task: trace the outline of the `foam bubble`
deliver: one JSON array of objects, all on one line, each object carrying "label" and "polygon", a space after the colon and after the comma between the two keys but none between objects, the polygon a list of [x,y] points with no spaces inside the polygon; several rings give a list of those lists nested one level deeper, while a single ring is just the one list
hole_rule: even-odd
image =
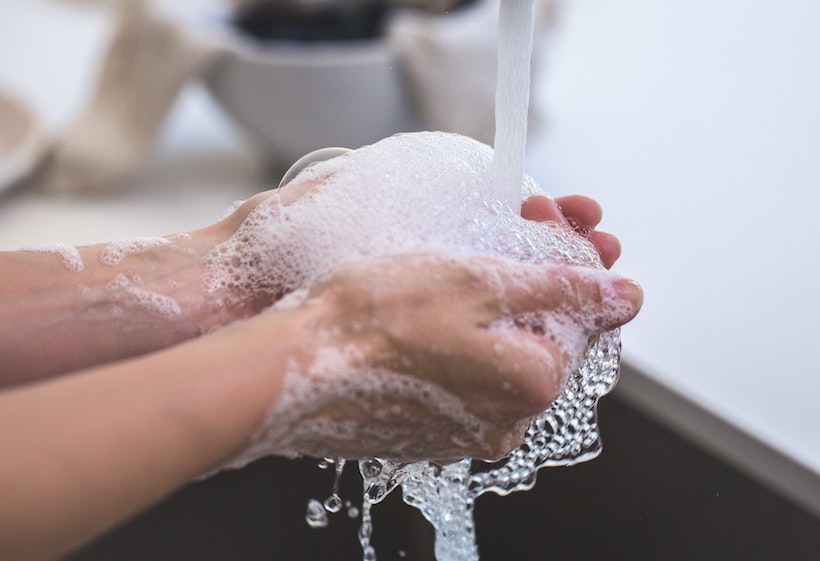
[{"label": "foam bubble", "polygon": [[70,246],[64,243],[54,243],[35,246],[26,246],[21,250],[42,253],[52,253],[60,257],[62,263],[65,268],[72,272],[79,272],[84,270],[84,264],[79,251],[76,247]]},{"label": "foam bubble", "polygon": [[[295,368],[286,377],[284,394],[271,410],[243,453],[234,458],[226,467],[240,467],[275,450],[278,455],[289,457],[313,456],[321,457],[327,442],[332,441],[338,451],[350,450],[348,457],[359,457],[359,451],[365,449],[382,451],[384,455],[419,458],[428,453],[443,456],[453,447],[449,440],[427,442],[424,450],[418,450],[417,430],[424,429],[419,422],[410,423],[411,412],[406,424],[395,423],[404,406],[425,411],[425,416],[430,419],[429,434],[440,434],[440,423],[447,422],[466,442],[482,442],[492,426],[466,411],[463,402],[437,385],[384,369],[352,369],[346,366],[357,353],[355,348],[325,350],[307,373]],[[365,407],[361,421],[334,418],[333,405],[342,402],[349,404],[349,408]],[[382,396],[391,396],[385,402]]]},{"label": "foam bubble", "polygon": [[[258,206],[234,236],[205,257],[206,272],[203,286],[210,292],[227,290],[238,298],[249,298],[261,292],[279,296],[307,286],[312,279],[343,262],[377,256],[426,252],[455,252],[532,262],[547,262],[599,266],[598,254],[588,242],[560,228],[526,221],[507,205],[486,196],[491,182],[492,149],[467,137],[443,133],[400,134],[333,160],[318,163],[304,171],[291,185],[320,180],[322,185],[286,207],[275,196]],[[522,189],[522,197],[539,192],[528,177]]]},{"label": "foam bubble", "polygon": [[102,251],[100,256],[100,260],[103,264],[112,266],[118,264],[126,257],[143,253],[154,248],[171,244],[168,239],[159,237],[136,237],[109,243]]},{"label": "foam bubble", "polygon": [[130,284],[130,280],[124,274],[120,273],[106,285],[106,290],[111,291],[115,291],[122,288],[126,287]]},{"label": "foam bubble", "polygon": [[181,313],[181,308],[178,303],[173,297],[156,292],[138,288],[132,287],[124,289],[131,298],[131,303],[149,313],[167,319],[173,318]]},{"label": "foam bubble", "polygon": [[241,207],[245,200],[235,200],[229,207],[224,210],[220,218],[222,220],[228,217]]}]

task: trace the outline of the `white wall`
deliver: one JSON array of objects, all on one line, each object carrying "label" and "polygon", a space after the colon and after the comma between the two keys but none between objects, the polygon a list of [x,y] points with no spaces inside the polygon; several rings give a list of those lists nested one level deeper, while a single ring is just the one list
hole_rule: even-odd
[{"label": "white wall", "polygon": [[541,100],[550,115],[546,139],[530,154],[529,167],[551,193],[582,192],[598,197],[605,209],[604,227],[620,235],[625,250],[617,269],[643,283],[647,304],[638,319],[624,330],[625,357],[646,372],[820,472],[820,361],[817,356],[820,313],[820,221],[816,217],[820,203],[820,3],[812,0],[778,2],[729,0],[693,0],[689,2],[565,0]]}]

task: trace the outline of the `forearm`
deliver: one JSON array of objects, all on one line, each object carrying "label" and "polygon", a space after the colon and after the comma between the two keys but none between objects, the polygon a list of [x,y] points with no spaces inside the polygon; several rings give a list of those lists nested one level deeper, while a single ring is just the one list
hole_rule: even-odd
[{"label": "forearm", "polygon": [[246,332],[229,327],[214,334],[151,355],[0,393],[0,443],[3,459],[0,480],[4,500],[0,501],[0,559],[48,559],[64,553],[158,500],[196,476],[215,468],[237,451],[278,397],[287,363],[299,357],[306,311],[279,312],[275,322],[268,316],[265,335],[249,339]]},{"label": "forearm", "polygon": [[193,337],[233,318],[228,310],[220,307],[218,297],[204,294],[200,285],[201,270],[200,257],[211,247],[207,232],[195,237],[186,235],[145,239],[141,248],[136,240],[128,244],[105,244],[76,248],[72,264],[56,251],[32,250],[0,253],[0,386],[34,380],[156,350]]}]

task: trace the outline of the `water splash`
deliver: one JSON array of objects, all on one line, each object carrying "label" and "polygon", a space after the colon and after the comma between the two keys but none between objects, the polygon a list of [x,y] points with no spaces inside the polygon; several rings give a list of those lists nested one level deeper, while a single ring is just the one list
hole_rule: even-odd
[{"label": "water splash", "polygon": [[329,513],[334,514],[340,512],[343,506],[343,502],[339,494],[339,491],[341,480],[346,462],[345,458],[339,458],[335,460],[335,467],[334,480],[330,497],[326,498],[323,504],[325,509]]},{"label": "water splash", "polygon": [[368,512],[366,540],[360,540],[368,548],[372,524],[370,520],[370,507],[384,499],[391,491],[400,486],[406,503],[419,509],[435,530],[435,553],[437,561],[478,561],[473,518],[474,502],[480,495],[489,492],[505,495],[515,491],[531,489],[535,484],[538,470],[544,467],[569,465],[594,458],[600,453],[602,446],[598,428],[596,407],[599,398],[611,390],[617,381],[620,352],[620,337],[618,329],[600,335],[587,352],[583,363],[570,379],[562,393],[550,408],[532,422],[524,437],[524,443],[502,460],[490,463],[466,458],[445,467],[432,462],[403,464],[377,459],[370,459],[359,462],[364,488],[364,509]]}]

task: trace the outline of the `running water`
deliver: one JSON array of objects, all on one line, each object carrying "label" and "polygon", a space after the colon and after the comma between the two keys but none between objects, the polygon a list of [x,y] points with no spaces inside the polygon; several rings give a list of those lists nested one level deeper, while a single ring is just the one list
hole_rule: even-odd
[{"label": "running water", "polygon": [[517,211],[521,203],[521,186],[524,180],[525,150],[526,146],[530,88],[531,55],[533,42],[534,14],[534,0],[502,0],[499,8],[497,81],[495,105],[495,131],[493,165],[493,177],[498,200]]}]

